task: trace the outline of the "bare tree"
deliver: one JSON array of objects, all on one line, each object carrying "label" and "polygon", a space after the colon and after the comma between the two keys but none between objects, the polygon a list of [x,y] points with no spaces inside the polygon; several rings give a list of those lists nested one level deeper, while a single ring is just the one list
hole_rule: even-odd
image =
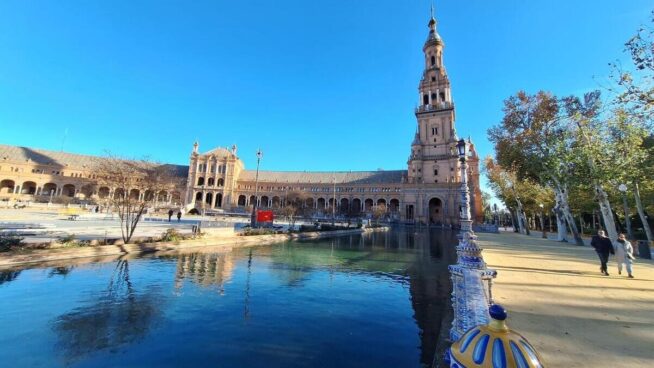
[{"label": "bare tree", "polygon": [[385,216],[387,211],[386,206],[383,204],[378,204],[373,210],[372,216],[373,216],[377,225],[379,224],[379,220]]},{"label": "bare tree", "polygon": [[146,159],[136,160],[128,160],[109,155],[108,157],[98,159],[96,163],[96,177],[99,184],[113,189],[113,193],[108,199],[108,204],[118,213],[121,225],[122,240],[127,244],[131,239],[137,226],[149,205],[154,204],[160,191],[172,192],[180,183],[180,179],[174,175],[171,166],[158,164]]}]

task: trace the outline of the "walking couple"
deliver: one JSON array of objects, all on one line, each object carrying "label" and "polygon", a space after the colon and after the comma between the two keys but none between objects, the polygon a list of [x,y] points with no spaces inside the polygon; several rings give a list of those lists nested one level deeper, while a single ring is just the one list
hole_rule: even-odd
[{"label": "walking couple", "polygon": [[627,241],[624,234],[619,234],[617,241],[614,243],[606,236],[604,230],[599,230],[597,235],[593,236],[591,242],[591,246],[594,248],[598,255],[601,263],[600,270],[603,275],[609,276],[607,269],[607,264],[610,254],[615,254],[618,265],[618,273],[622,274],[623,263],[626,267],[626,269],[629,278],[634,278],[632,270],[633,261],[635,258],[633,255],[633,248],[630,242]]}]

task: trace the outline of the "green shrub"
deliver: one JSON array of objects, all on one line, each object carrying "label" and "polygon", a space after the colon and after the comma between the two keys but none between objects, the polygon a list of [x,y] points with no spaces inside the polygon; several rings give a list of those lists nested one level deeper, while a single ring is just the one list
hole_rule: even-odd
[{"label": "green shrub", "polygon": [[0,252],[4,252],[12,250],[12,249],[20,247],[24,238],[14,234],[0,234]]},{"label": "green shrub", "polygon": [[180,232],[173,228],[169,228],[162,234],[161,241],[168,242],[175,242],[183,239],[184,238],[182,234]]},{"label": "green shrub", "polygon": [[57,242],[61,244],[65,247],[83,247],[88,246],[90,245],[90,241],[77,240],[75,237],[75,234],[68,234],[57,239]]},{"label": "green shrub", "polygon": [[241,235],[244,236],[265,235],[275,234],[277,233],[275,230],[266,228],[257,228],[253,229],[249,228],[243,231]]}]

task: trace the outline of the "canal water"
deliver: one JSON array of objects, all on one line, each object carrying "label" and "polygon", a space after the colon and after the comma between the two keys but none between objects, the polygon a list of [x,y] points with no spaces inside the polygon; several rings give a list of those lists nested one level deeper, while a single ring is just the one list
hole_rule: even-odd
[{"label": "canal water", "polygon": [[36,268],[0,271],[0,365],[8,367],[205,367],[422,367],[431,364],[443,316],[449,305],[450,284],[447,265],[455,262],[455,235],[448,231],[408,229],[314,241],[294,242],[236,250],[228,253],[207,249],[179,254],[97,260],[78,260]]}]

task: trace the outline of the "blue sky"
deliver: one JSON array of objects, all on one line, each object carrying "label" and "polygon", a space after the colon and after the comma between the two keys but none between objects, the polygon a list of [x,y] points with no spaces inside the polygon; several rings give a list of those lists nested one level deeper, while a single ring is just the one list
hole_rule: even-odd
[{"label": "blue sky", "polygon": [[[417,88],[423,65],[421,49],[428,32],[429,0],[370,0],[308,1],[304,0],[182,1],[53,1],[4,0],[0,2],[0,143],[60,150],[65,136],[65,151],[99,155],[107,150],[130,157],[148,156],[159,161],[186,164],[194,141],[199,139],[201,151],[236,144],[247,167],[253,168],[257,146],[264,150],[263,170],[345,170],[404,169],[416,123],[413,110],[417,102]],[[503,99],[522,88],[531,92],[543,88],[564,95],[599,87],[609,73],[607,63],[623,56],[623,44],[641,24],[646,23],[653,4],[644,0],[504,0],[436,1],[438,29],[446,44],[444,60],[452,82],[459,135],[473,137],[482,156],[492,152],[485,130],[500,120]]]}]

